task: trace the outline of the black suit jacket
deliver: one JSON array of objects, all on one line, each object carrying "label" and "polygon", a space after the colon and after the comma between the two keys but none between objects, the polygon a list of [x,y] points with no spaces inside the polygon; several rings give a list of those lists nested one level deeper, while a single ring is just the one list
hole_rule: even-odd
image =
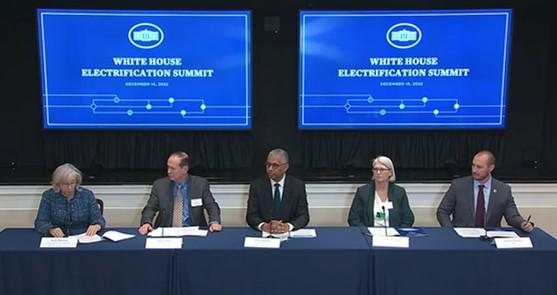
[{"label": "black suit jacket", "polygon": [[[191,220],[193,226],[208,226],[203,209],[207,210],[210,222],[220,223],[220,209],[213,197],[210,191],[208,181],[204,178],[192,175],[187,175],[188,190],[187,203]],[[171,227],[174,203],[173,187],[174,183],[167,177],[156,180],[153,184],[150,197],[142,212],[141,225],[146,223],[153,224],[154,217],[158,213],[155,224],[154,222],[155,227]],[[191,207],[191,199],[201,199],[202,206]]]},{"label": "black suit jacket", "polygon": [[[294,230],[305,227],[309,223],[309,218],[307,196],[304,183],[300,180],[286,174],[281,202],[280,218],[284,222],[290,223],[294,226]],[[272,219],[273,195],[270,179],[266,176],[258,179],[251,183],[249,193],[247,208],[246,220],[250,227],[257,229],[258,225],[263,222],[269,223]]]}]

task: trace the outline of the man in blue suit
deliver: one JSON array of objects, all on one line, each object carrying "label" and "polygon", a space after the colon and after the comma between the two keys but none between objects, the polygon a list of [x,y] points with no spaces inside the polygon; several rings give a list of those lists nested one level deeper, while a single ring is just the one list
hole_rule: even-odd
[{"label": "man in blue suit", "polygon": [[503,216],[508,224],[516,228],[529,232],[533,231],[533,224],[528,220],[524,220],[519,213],[513,198],[510,186],[492,177],[491,173],[495,168],[495,159],[493,155],[490,151],[481,151],[474,156],[472,164],[472,175],[453,180],[448,190],[444,196],[437,210],[437,218],[441,226],[446,227],[499,227]]}]

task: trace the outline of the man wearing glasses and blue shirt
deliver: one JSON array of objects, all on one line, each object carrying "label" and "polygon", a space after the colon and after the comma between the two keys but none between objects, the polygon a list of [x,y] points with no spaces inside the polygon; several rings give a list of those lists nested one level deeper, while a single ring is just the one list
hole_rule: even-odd
[{"label": "man wearing glasses and blue shirt", "polygon": [[[140,234],[144,235],[153,230],[153,227],[174,227],[197,226],[208,226],[203,210],[205,209],[209,216],[209,230],[212,232],[219,231],[223,228],[220,223],[220,209],[213,197],[210,191],[208,181],[204,178],[188,174],[189,170],[189,156],[184,152],[179,151],[170,155],[167,162],[167,172],[168,176],[157,180],[153,184],[150,197],[142,212],[141,225],[138,230]],[[157,213],[156,222],[153,221]]]}]

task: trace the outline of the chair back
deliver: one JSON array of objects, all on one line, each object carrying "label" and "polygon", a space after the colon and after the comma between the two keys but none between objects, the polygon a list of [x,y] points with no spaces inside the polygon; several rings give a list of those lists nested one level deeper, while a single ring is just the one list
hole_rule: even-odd
[{"label": "chair back", "polygon": [[100,199],[96,198],[96,201],[99,207],[101,215],[103,215],[104,209],[104,202]]}]

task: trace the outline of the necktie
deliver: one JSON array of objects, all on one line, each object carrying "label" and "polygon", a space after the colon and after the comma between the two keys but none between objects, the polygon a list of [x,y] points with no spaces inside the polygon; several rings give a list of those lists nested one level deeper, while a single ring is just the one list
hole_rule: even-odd
[{"label": "necktie", "polygon": [[484,223],[485,206],[484,205],[484,193],[483,191],[484,185],[479,185],[479,188],[477,198],[476,212],[475,227],[479,227],[483,228],[485,226]]},{"label": "necktie", "polygon": [[174,203],[173,213],[172,226],[175,227],[182,227],[183,225],[182,215],[183,213],[183,195],[181,190],[181,186],[178,186]]},{"label": "necktie", "polygon": [[275,187],[274,194],[273,202],[272,219],[275,220],[280,220],[280,210],[281,202],[280,195],[280,191],[279,189],[280,185],[279,183],[275,183]]}]

